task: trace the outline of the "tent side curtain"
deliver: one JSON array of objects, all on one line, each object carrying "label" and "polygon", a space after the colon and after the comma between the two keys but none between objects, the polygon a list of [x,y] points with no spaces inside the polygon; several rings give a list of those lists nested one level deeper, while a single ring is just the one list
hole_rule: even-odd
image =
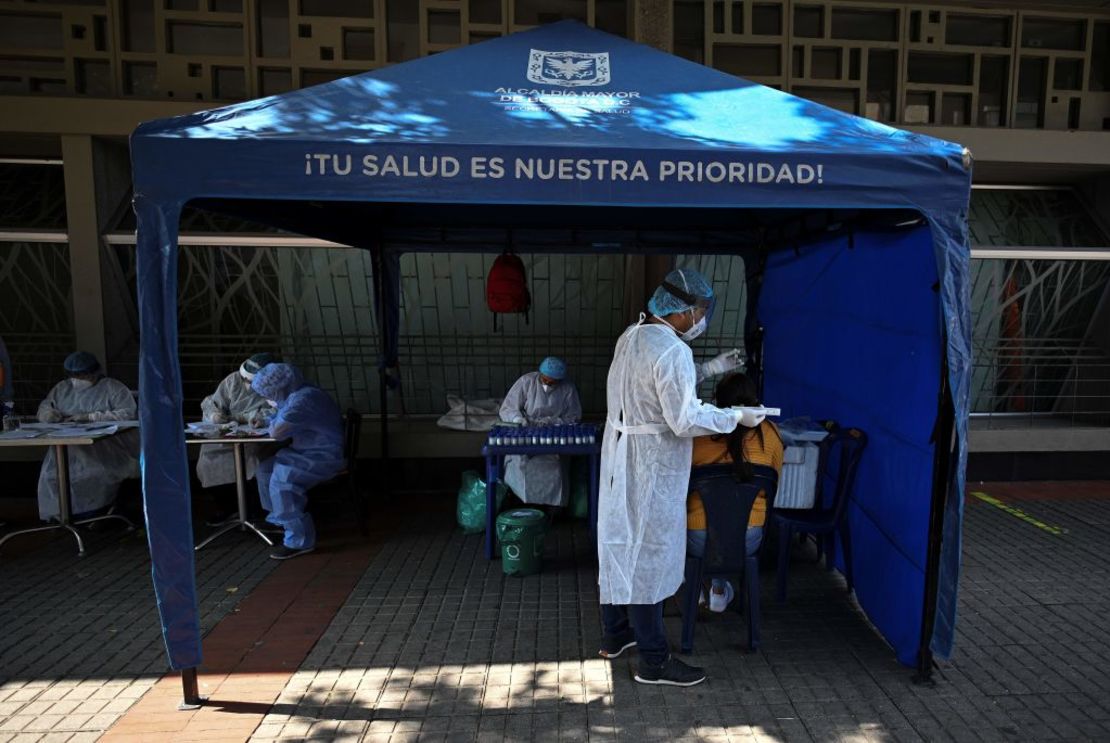
[{"label": "tent side curtain", "polygon": [[[769,255],[759,303],[759,318],[765,328],[765,402],[783,408],[783,417],[806,416],[837,421],[841,426],[859,428],[868,435],[849,509],[856,597],[862,608],[907,666],[918,663],[927,558],[928,525],[930,521],[934,456],[933,431],[936,422],[942,351],[941,314],[933,236],[926,225],[901,233],[856,232],[793,250],[778,251]],[[843,567],[842,545],[838,544],[837,562]]]},{"label": "tent side curtain", "polygon": [[136,252],[138,297],[142,338],[139,367],[142,485],[153,580],[168,658],[174,670],[199,666],[202,659],[194,558],[190,484],[185,446],[181,378],[178,354],[177,245],[180,203],[155,201],[139,193],[134,200],[138,228]]}]

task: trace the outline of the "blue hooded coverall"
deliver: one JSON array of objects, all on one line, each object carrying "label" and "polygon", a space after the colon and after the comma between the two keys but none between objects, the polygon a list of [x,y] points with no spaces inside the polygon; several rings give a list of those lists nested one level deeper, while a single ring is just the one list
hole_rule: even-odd
[{"label": "blue hooded coverall", "polygon": [[293,549],[309,549],[315,547],[316,535],[312,518],[305,511],[309,489],[336,476],[345,469],[343,418],[339,408],[329,395],[315,386],[306,383],[298,369],[291,364],[268,364],[257,373],[252,383],[252,389],[263,397],[275,403],[276,412],[270,423],[270,435],[280,441],[289,441],[289,445],[277,452],[274,456],[259,463],[256,473],[262,507],[268,512],[267,521],[284,528],[284,546]]}]

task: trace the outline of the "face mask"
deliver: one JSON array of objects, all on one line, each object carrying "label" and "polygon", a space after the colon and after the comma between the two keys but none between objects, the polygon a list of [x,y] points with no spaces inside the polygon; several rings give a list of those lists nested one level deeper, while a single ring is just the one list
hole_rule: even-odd
[{"label": "face mask", "polygon": [[706,319],[702,317],[688,330],[680,335],[681,339],[688,343],[701,335],[705,332],[707,325]]},{"label": "face mask", "polygon": [[92,380],[74,378],[70,380],[72,387],[76,390],[84,390],[90,388],[93,384]]}]

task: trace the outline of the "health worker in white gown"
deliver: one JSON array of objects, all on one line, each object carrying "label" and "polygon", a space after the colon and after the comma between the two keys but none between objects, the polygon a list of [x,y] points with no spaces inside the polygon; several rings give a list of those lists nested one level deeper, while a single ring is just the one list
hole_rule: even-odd
[{"label": "health worker in white gown", "polygon": [[[500,419],[505,422],[527,426],[544,426],[579,423],[582,416],[581,402],[576,386],[567,379],[566,363],[557,357],[547,357],[540,365],[538,371],[525,374],[509,389],[500,409]],[[529,504],[562,507],[567,505],[569,497],[568,470],[565,459],[558,456],[512,456],[506,458],[504,481],[522,501]]]},{"label": "health worker in white gown", "polygon": [[[123,383],[105,376],[96,358],[90,353],[78,351],[65,358],[64,367],[68,377],[53,388],[39,406],[37,417],[41,423],[99,423],[117,421],[132,421],[137,419],[137,404],[130,390]],[[76,517],[88,515],[113,504],[120,484],[125,480],[139,477],[140,432],[134,428],[97,441],[90,445],[68,447],[68,467],[71,490],[71,513]],[[43,520],[58,518],[59,512],[55,453],[52,447],[43,461],[37,491],[40,516]]]},{"label": "health worker in white gown", "polygon": [[[264,428],[275,411],[264,398],[251,389],[251,383],[258,371],[269,364],[278,362],[278,358],[268,353],[258,353],[244,361],[237,371],[233,372],[222,380],[213,394],[205,398],[200,405],[204,422],[219,424],[233,423],[246,424],[256,428]],[[197,476],[204,488],[235,483],[234,453],[231,445],[205,444],[201,448],[197,464]],[[253,479],[259,460],[273,453],[270,448],[262,444],[247,444],[244,448],[247,479]]]},{"label": "health worker in white gown", "polygon": [[672,270],[649,301],[650,317],[641,316],[640,321],[626,330],[617,342],[607,381],[607,417],[601,457],[598,527],[599,585],[604,633],[600,651],[601,657],[614,658],[636,645],[640,660],[635,678],[640,683],[690,687],[705,680],[704,672],[670,656],[663,621],[663,601],[677,591],[683,580],[685,561],[685,514],[694,436],[732,432],[745,416],[739,410],[718,408],[698,400],[696,386],[699,378],[723,373],[739,365],[739,352],[729,351],[698,367],[688,343],[705,331],[715,302],[709,281],[694,270]]}]

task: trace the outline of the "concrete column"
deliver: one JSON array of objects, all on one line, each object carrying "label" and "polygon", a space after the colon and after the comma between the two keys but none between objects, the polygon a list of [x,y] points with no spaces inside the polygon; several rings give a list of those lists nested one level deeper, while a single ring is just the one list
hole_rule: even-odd
[{"label": "concrete column", "polygon": [[633,21],[633,31],[635,40],[666,52],[672,52],[673,38],[672,25],[673,13],[671,0],[636,0]]},{"label": "concrete column", "polygon": [[94,353],[102,364],[106,364],[106,343],[104,319],[93,146],[92,136],[84,135],[63,135],[61,139],[64,169],[75,338],[77,348]]}]

